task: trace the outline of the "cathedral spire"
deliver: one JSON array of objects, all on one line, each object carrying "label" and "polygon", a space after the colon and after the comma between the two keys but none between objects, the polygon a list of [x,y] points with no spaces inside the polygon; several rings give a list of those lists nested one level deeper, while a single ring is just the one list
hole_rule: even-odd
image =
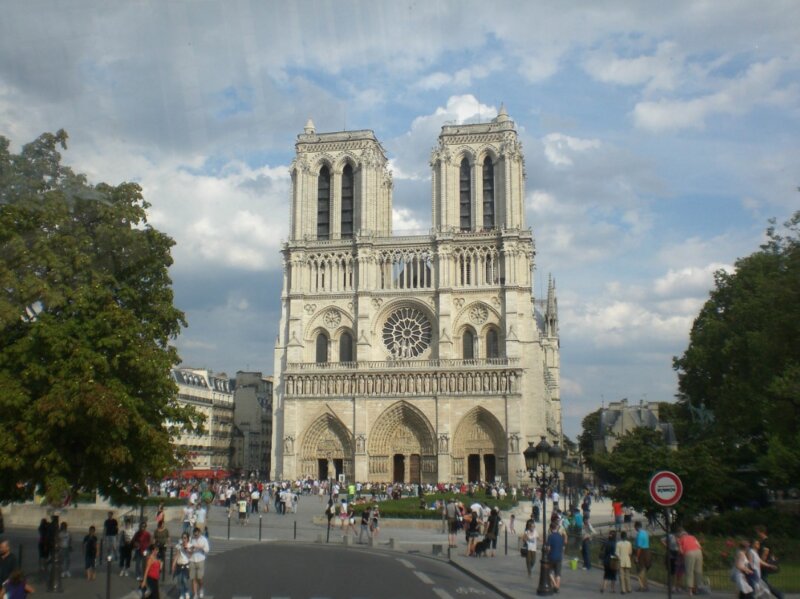
[{"label": "cathedral spire", "polygon": [[315,126],[312,119],[311,120],[310,116],[304,128],[304,133],[308,135],[314,134],[315,132]]},{"label": "cathedral spire", "polygon": [[547,336],[554,337],[558,335],[558,313],[555,281],[552,277],[552,275],[548,275],[548,283],[547,302],[545,315],[547,330]]}]

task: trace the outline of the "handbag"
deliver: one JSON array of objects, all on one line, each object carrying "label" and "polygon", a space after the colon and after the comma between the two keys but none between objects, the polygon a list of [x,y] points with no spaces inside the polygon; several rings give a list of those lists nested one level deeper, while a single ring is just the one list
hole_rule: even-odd
[{"label": "handbag", "polygon": [[520,548],[520,555],[523,557],[527,557],[528,549],[527,544],[523,544]]},{"label": "handbag", "polygon": [[620,566],[620,562],[619,558],[615,555],[611,555],[609,559],[609,570],[614,571],[618,571]]}]

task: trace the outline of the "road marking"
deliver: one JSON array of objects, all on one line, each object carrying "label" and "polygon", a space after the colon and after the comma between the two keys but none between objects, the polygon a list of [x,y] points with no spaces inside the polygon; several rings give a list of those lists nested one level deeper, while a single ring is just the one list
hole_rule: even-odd
[{"label": "road marking", "polygon": [[455,590],[457,594],[472,594],[485,595],[486,593],[484,590],[472,587],[459,587]]},{"label": "road marking", "polygon": [[440,588],[434,587],[432,590],[436,595],[442,599],[452,599],[452,596],[444,590]]},{"label": "road marking", "polygon": [[420,580],[426,584],[433,585],[434,583],[432,579],[422,572],[416,571],[415,569],[414,573]]},{"label": "road marking", "polygon": [[401,558],[397,558],[397,561],[404,565],[405,567],[410,568],[415,568],[414,564],[407,560]]}]

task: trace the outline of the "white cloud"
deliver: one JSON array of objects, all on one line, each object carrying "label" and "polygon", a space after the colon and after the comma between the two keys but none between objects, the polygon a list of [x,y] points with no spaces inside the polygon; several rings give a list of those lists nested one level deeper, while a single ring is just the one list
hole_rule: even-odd
[{"label": "white cloud", "polygon": [[576,154],[585,152],[592,149],[596,149],[600,147],[600,141],[596,139],[581,139],[560,133],[552,133],[547,135],[542,139],[545,155],[550,163],[555,166],[573,166],[573,158]]},{"label": "white cloud", "polygon": [[395,207],[393,210],[393,231],[395,235],[410,234],[428,233],[429,227],[415,217],[411,210],[404,208],[399,208]]},{"label": "white cloud", "polygon": [[782,89],[776,88],[787,67],[785,60],[775,58],[766,62],[753,64],[740,77],[724,80],[718,84],[716,92],[689,99],[666,99],[639,102],[635,107],[633,113],[634,121],[637,127],[653,132],[659,132],[689,128],[696,129],[704,128],[707,118],[717,114],[740,115],[761,104],[772,104],[779,102],[785,106],[797,101],[797,94],[786,88]]},{"label": "white cloud", "polygon": [[625,85],[646,85],[647,91],[660,90],[673,90],[680,76],[683,66],[684,57],[677,44],[671,41],[660,43],[653,55],[644,55],[633,58],[620,58],[613,53],[605,50],[590,53],[584,61],[584,68],[595,79],[604,82]]},{"label": "white cloud", "polygon": [[656,295],[663,298],[673,298],[685,296],[697,297],[706,296],[714,283],[714,273],[719,270],[733,271],[733,266],[720,263],[710,263],[701,268],[689,267],[675,270],[671,269],[663,276],[655,280],[653,289]]}]

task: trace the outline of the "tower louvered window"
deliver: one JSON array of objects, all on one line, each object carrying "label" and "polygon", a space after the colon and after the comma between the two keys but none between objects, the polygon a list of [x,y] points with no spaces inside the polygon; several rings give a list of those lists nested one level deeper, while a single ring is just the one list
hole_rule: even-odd
[{"label": "tower louvered window", "polygon": [[494,183],[494,170],[491,158],[487,156],[484,161],[483,166],[483,229],[493,229],[495,225]]},{"label": "tower louvered window", "polygon": [[463,231],[469,231],[471,228],[471,171],[469,162],[465,157],[460,164],[459,189],[460,215],[460,229]]},{"label": "tower louvered window", "polygon": [[323,166],[319,172],[318,181],[317,229],[317,238],[321,240],[329,240],[330,232],[330,173],[327,167]]},{"label": "tower louvered window", "polygon": [[466,330],[463,335],[462,344],[463,359],[474,359],[474,336],[472,332],[468,330]]},{"label": "tower louvered window", "polygon": [[341,194],[341,236],[343,239],[348,238],[352,238],[353,234],[354,196],[354,179],[352,166],[348,164],[344,167],[342,175]]},{"label": "tower louvered window", "polygon": [[315,354],[315,363],[328,363],[328,337],[323,333],[318,334],[316,339]]}]

